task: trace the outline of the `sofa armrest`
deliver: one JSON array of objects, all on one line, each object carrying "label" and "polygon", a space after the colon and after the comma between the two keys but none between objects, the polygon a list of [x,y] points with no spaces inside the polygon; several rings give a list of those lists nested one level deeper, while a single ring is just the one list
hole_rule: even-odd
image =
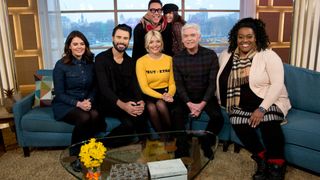
[{"label": "sofa armrest", "polygon": [[14,119],[16,130],[16,135],[20,146],[23,146],[22,133],[21,120],[24,115],[31,110],[34,103],[34,97],[35,93],[33,92],[15,103],[13,109]]}]

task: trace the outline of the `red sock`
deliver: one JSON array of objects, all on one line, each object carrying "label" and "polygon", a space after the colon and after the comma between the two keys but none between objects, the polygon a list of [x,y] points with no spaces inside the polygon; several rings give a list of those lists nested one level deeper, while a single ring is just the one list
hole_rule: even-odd
[{"label": "red sock", "polygon": [[265,159],[265,156],[266,150],[264,150],[260,152],[259,151],[258,155],[261,159]]},{"label": "red sock", "polygon": [[273,164],[275,164],[281,166],[285,163],[285,160],[283,159],[270,159],[269,158],[268,163]]}]

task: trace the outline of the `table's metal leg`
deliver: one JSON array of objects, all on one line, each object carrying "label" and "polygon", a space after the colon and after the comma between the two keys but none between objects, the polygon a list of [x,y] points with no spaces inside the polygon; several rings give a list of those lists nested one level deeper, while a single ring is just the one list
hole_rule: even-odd
[{"label": "table's metal leg", "polygon": [[6,151],[6,149],[3,137],[2,129],[0,129],[0,146],[4,151],[5,153]]}]

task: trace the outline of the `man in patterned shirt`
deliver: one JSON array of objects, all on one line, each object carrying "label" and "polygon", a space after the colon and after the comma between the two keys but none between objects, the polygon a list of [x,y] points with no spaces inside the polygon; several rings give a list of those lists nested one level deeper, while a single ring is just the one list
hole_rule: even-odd
[{"label": "man in patterned shirt", "polygon": [[[208,124],[206,130],[218,135],[223,125],[223,119],[219,105],[215,96],[216,84],[216,77],[219,67],[217,55],[214,51],[199,45],[201,35],[200,32],[200,27],[196,24],[187,24],[182,27],[182,41],[185,47],[185,49],[173,57],[174,75],[178,97],[176,102],[177,104],[173,112],[175,127],[178,130],[184,130],[185,126],[184,121],[188,115],[193,118],[198,118],[204,110],[210,119]],[[212,159],[213,158],[213,154],[211,147],[215,142],[214,136],[208,135],[199,139],[205,156]],[[186,155],[185,149],[187,145],[183,139],[178,141],[177,146],[178,147],[177,156],[182,156]]]}]

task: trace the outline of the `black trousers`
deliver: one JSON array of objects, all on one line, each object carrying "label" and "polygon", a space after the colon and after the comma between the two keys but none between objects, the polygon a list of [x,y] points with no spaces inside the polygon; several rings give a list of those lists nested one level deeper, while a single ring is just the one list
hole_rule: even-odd
[{"label": "black trousers", "polygon": [[107,136],[116,136],[132,134],[137,133],[147,133],[149,132],[149,128],[145,117],[145,114],[135,117],[128,114],[128,113],[121,109],[117,107],[110,107],[105,111],[104,112],[104,116],[117,118],[118,119],[121,121],[121,124],[117,127],[111,131],[111,133]]},{"label": "black trousers", "polygon": [[233,127],[237,135],[247,150],[248,149],[251,153],[256,154],[265,150],[266,150],[266,155],[268,159],[284,159],[284,136],[280,125],[281,121],[270,121],[266,122],[261,122],[258,127],[260,130],[263,142],[263,145],[258,136],[256,129],[249,126],[249,124],[234,124]]},{"label": "black trousers", "polygon": [[[224,120],[222,115],[221,110],[216,98],[214,97],[209,100],[203,110],[204,111],[206,112],[210,119],[209,120],[206,130],[212,132],[217,135],[218,135],[222,128],[224,123]],[[177,100],[175,99],[176,103],[175,101],[174,107],[172,112],[173,120],[173,126],[175,130],[185,130],[185,121],[188,116],[189,116],[190,112],[190,111],[186,103],[178,99]],[[202,101],[198,100],[194,100],[193,103],[199,103]]]},{"label": "black trousers", "polygon": [[[89,111],[83,111],[82,109],[78,108],[74,108],[74,109],[67,113],[65,117],[61,120],[69,124],[71,124],[75,126],[72,133],[72,138],[71,143],[73,144],[78,143],[82,141],[87,140],[95,136],[97,133],[106,131],[106,124],[104,120],[99,115],[98,111],[94,109],[92,109]],[[80,146],[75,146],[77,147],[72,148],[70,152],[70,155],[78,155],[80,151]]]}]

